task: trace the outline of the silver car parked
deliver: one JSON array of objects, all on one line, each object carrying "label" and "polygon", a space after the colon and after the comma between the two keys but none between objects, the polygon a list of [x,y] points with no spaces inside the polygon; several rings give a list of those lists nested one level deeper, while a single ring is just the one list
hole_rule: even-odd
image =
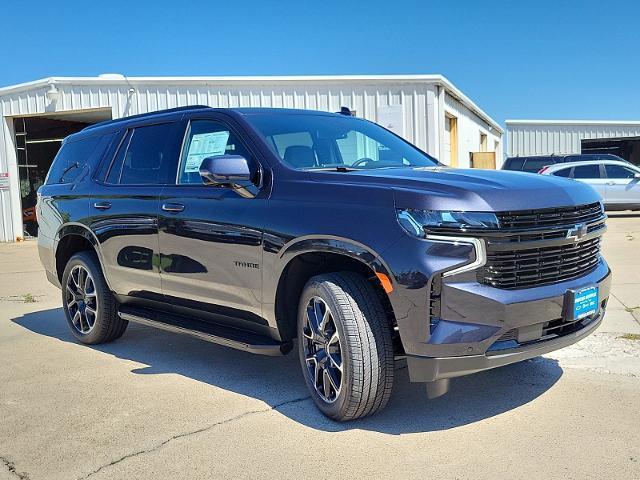
[{"label": "silver car parked", "polygon": [[546,175],[553,175],[577,180],[592,186],[602,197],[607,210],[640,210],[640,168],[626,161],[604,160],[597,161],[578,162],[554,164],[543,168],[539,173]]}]

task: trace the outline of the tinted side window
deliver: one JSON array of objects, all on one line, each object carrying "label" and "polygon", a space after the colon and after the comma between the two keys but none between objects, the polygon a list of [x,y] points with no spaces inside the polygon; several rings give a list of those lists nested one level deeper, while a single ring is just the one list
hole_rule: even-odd
[{"label": "tinted side window", "polygon": [[504,169],[509,170],[521,171],[523,168],[525,160],[525,158],[509,158],[506,162]]},{"label": "tinted side window", "polygon": [[128,132],[120,146],[107,177],[107,183],[132,184],[160,184],[173,183],[178,154],[175,136],[175,124],[168,123],[138,127]]},{"label": "tinted side window", "polygon": [[540,171],[544,167],[550,165],[554,165],[555,161],[549,158],[529,158],[525,163],[523,171],[528,172],[536,173]]},{"label": "tinted side window", "polygon": [[96,164],[104,153],[113,137],[113,134],[92,137],[70,142],[64,143],[54,160],[46,179],[46,184],[59,184],[72,183],[87,166],[92,166]]},{"label": "tinted side window", "polygon": [[106,182],[111,184],[115,184],[119,183],[121,171],[125,156],[127,150],[132,136],[133,130],[128,130],[124,138],[120,143],[116,156],[109,169],[107,175]]},{"label": "tinted side window", "polygon": [[605,165],[606,174],[608,178],[617,179],[627,179],[634,178],[636,172],[629,168],[618,165]]},{"label": "tinted side window", "polygon": [[573,178],[584,179],[600,179],[600,168],[598,164],[592,165],[586,165],[578,166],[574,167]]},{"label": "tinted side window", "polygon": [[249,151],[229,127],[222,123],[209,120],[196,120],[191,122],[189,132],[182,155],[179,172],[179,184],[203,184],[203,180],[199,173],[200,165],[205,158],[213,156],[230,155],[241,155],[247,160],[254,176],[258,169],[258,165]]},{"label": "tinted side window", "polygon": [[557,176],[568,178],[570,177],[571,172],[572,168],[566,168],[564,169],[563,169],[553,172],[552,175]]}]

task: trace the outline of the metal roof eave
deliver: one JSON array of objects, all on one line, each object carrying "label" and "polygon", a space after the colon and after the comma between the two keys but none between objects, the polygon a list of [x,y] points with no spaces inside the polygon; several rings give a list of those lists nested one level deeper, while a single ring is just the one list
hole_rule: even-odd
[{"label": "metal roof eave", "polygon": [[501,126],[487,114],[448,80],[445,76],[438,74],[418,74],[416,75],[332,75],[298,76],[164,76],[142,77],[108,76],[84,77],[49,77],[33,81],[0,88],[0,97],[24,91],[48,87],[52,83],[59,85],[115,85],[130,86],[143,84],[150,85],[170,84],[175,85],[226,85],[241,84],[245,85],[276,84],[283,84],[299,82],[346,83],[360,83],[364,82],[414,84],[422,84],[426,83],[442,86],[500,134],[505,133]]},{"label": "metal roof eave", "polygon": [[631,125],[635,126],[640,125],[640,121],[618,120],[560,120],[520,119],[508,119],[504,121],[507,126],[512,125]]}]

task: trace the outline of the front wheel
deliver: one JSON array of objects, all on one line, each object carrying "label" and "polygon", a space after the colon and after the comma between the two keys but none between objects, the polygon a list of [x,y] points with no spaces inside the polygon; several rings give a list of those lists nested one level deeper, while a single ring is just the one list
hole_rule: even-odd
[{"label": "front wheel", "polygon": [[380,300],[371,284],[361,276],[352,272],[338,272],[312,277],[306,285],[300,299],[298,315],[298,339],[300,360],[305,380],[315,403],[324,414],[335,420],[346,421],[373,414],[386,406],[391,394],[394,371],[393,343],[387,317]]}]

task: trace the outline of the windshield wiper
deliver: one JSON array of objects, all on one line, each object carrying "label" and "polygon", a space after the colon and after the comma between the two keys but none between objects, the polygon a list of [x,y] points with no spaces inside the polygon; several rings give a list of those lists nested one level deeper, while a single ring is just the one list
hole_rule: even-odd
[{"label": "windshield wiper", "polygon": [[358,170],[362,170],[363,169],[349,167],[345,166],[330,166],[332,167],[308,168],[304,170],[309,171],[330,171],[345,172],[349,172]]}]

